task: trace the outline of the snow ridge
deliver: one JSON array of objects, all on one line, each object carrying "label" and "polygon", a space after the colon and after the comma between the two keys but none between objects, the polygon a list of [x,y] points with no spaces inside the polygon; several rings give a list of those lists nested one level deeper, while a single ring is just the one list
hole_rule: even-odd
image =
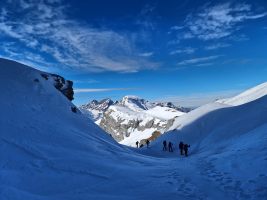
[{"label": "snow ridge", "polygon": [[267,95],[267,82],[266,82],[250,89],[234,97],[225,99],[218,100],[217,102],[230,105],[235,106],[241,105],[255,100],[260,98],[266,95]]}]

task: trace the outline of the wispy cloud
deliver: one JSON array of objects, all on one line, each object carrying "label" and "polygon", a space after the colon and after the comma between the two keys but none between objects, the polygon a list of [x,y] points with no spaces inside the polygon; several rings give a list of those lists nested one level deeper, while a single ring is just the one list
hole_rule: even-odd
[{"label": "wispy cloud", "polygon": [[194,66],[198,67],[202,67],[214,65],[214,63],[208,62],[207,63],[203,63],[195,64]]},{"label": "wispy cloud", "polygon": [[196,48],[188,47],[186,47],[182,49],[177,49],[170,52],[170,55],[183,54],[181,53],[186,54],[191,54],[195,52],[196,50]]},{"label": "wispy cloud", "polygon": [[202,64],[209,61],[214,60],[220,57],[222,55],[216,55],[212,56],[202,57],[195,58],[184,60],[180,62],[177,63],[177,65],[182,66],[187,65],[198,64],[202,63]]},{"label": "wispy cloud", "polygon": [[75,91],[73,92],[78,93],[87,93],[98,92],[102,92],[117,91],[122,91],[131,90],[135,90],[138,88],[85,88],[79,89],[81,88],[77,88],[73,90]]},{"label": "wispy cloud", "polygon": [[[68,6],[63,6],[60,0],[53,0],[37,2],[33,0],[27,1],[21,0],[15,3],[7,0],[5,7],[1,8],[0,17],[0,37],[7,37],[12,40],[20,43],[21,48],[17,49],[17,53],[22,51],[35,52],[36,55],[52,56],[53,60],[62,66],[70,68],[98,72],[105,71],[128,72],[136,72],[145,69],[156,69],[160,64],[151,61],[145,57],[140,57],[140,52],[131,36],[123,33],[101,28],[94,28],[88,25],[68,18],[65,14]],[[10,56],[6,51],[6,56]],[[17,58],[14,54],[12,58]],[[5,46],[4,42],[1,46]],[[36,60],[32,60],[34,63]]]},{"label": "wispy cloud", "polygon": [[175,31],[180,30],[184,28],[183,26],[173,26],[169,29]]},{"label": "wispy cloud", "polygon": [[158,100],[161,101],[173,102],[174,104],[186,107],[198,107],[205,104],[212,102],[219,99],[231,97],[236,95],[242,91],[240,90],[224,90],[222,91],[214,92],[200,93],[196,93],[188,95],[180,96],[168,96],[162,97],[162,98]]},{"label": "wispy cloud", "polygon": [[156,6],[153,4],[146,4],[142,9],[138,16],[137,17],[136,24],[141,26],[146,29],[155,30],[157,23],[155,19],[153,18],[157,17],[154,15],[154,10],[155,12]]},{"label": "wispy cloud", "polygon": [[77,84],[75,83],[82,84],[86,84],[84,83],[91,84],[100,83],[100,81],[93,79],[89,79],[85,80],[73,80],[74,83]]},{"label": "wispy cloud", "polygon": [[236,36],[238,35],[233,35],[228,38],[230,40],[237,42],[241,42],[250,40],[250,39],[247,35],[243,34],[239,34],[241,35]]},{"label": "wispy cloud", "polygon": [[221,48],[225,48],[231,46],[230,44],[224,43],[216,43],[218,44],[213,44],[205,47],[206,50],[215,50]]},{"label": "wispy cloud", "polygon": [[145,52],[138,55],[141,55],[139,56],[145,57],[149,57],[154,55],[154,52]]},{"label": "wispy cloud", "polygon": [[237,4],[231,3],[221,3],[223,4],[218,4],[214,6],[207,6],[203,7],[199,13],[193,14],[188,15],[185,21],[185,27],[187,31],[184,34],[184,38],[188,39],[191,38],[197,38],[203,40],[210,40],[223,38],[231,35],[240,28],[239,25],[243,22],[247,20],[253,20],[267,16],[267,12],[257,13],[253,10],[251,5],[244,3]]},{"label": "wispy cloud", "polygon": [[178,31],[183,29],[184,27],[183,26],[179,26],[175,25],[175,26],[170,27],[169,31],[166,33],[170,34],[175,33]]}]

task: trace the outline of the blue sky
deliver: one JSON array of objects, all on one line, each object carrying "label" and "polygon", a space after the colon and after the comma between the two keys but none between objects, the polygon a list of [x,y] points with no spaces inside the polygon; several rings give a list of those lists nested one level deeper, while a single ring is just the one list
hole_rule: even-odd
[{"label": "blue sky", "polygon": [[186,106],[197,106],[218,98],[230,96],[255,85],[267,81],[267,4],[266,0],[242,1],[202,1],[186,0],[182,1],[170,0],[147,1],[143,0],[90,0],[86,1],[68,0],[2,0],[0,4],[0,56],[22,62],[38,69],[59,74],[74,81],[75,93],[74,103],[81,104],[93,99],[111,98],[118,99],[129,94],[156,101],[169,101]]}]

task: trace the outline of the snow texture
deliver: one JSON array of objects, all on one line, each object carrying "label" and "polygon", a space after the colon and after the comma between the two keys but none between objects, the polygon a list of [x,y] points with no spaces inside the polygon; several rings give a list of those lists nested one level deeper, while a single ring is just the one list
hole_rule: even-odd
[{"label": "snow texture", "polygon": [[[71,112],[72,103],[50,83],[41,77],[41,72],[12,61],[0,59],[1,100],[0,127],[0,193],[1,200],[56,200],[121,199],[126,200],[141,199],[152,199],[159,200],[163,199],[222,200],[227,199],[231,200],[242,199],[266,200],[267,194],[267,96],[243,98],[244,105],[232,106],[220,103],[212,103],[199,108],[176,119],[171,131],[163,135],[148,148],[135,149],[120,145],[88,119],[80,113]],[[180,139],[191,145],[188,158],[179,155],[177,146]],[[162,151],[162,140],[172,141],[175,145],[173,153]]]},{"label": "snow texture", "polygon": [[253,101],[257,99],[266,95],[267,95],[267,83],[263,83],[246,91],[232,98],[230,98],[219,100],[217,102],[226,104],[235,106],[247,103],[251,101]]}]

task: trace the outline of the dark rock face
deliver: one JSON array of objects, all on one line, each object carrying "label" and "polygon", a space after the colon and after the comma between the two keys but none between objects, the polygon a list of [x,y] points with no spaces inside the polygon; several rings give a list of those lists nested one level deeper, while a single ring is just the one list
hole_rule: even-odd
[{"label": "dark rock face", "polygon": [[73,82],[69,80],[67,80],[66,83],[66,87],[61,90],[62,93],[71,101],[75,98],[73,97],[74,95],[73,86]]},{"label": "dark rock face", "polygon": [[159,131],[154,131],[150,137],[145,139],[143,139],[140,141],[140,145],[144,145],[142,146],[146,145],[146,141],[149,140],[149,142],[156,140],[160,135],[161,137],[161,132]]},{"label": "dark rock face", "polygon": [[194,109],[190,108],[184,107],[174,105],[172,102],[161,102],[157,103],[154,103],[155,106],[167,107],[172,108],[179,111],[187,113],[191,111],[192,110]]},{"label": "dark rock face", "polygon": [[69,80],[65,80],[63,77],[56,74],[42,73],[41,76],[46,80],[52,79],[53,81],[53,83],[56,89],[58,90],[64,95],[71,101],[74,99],[73,82]]}]

